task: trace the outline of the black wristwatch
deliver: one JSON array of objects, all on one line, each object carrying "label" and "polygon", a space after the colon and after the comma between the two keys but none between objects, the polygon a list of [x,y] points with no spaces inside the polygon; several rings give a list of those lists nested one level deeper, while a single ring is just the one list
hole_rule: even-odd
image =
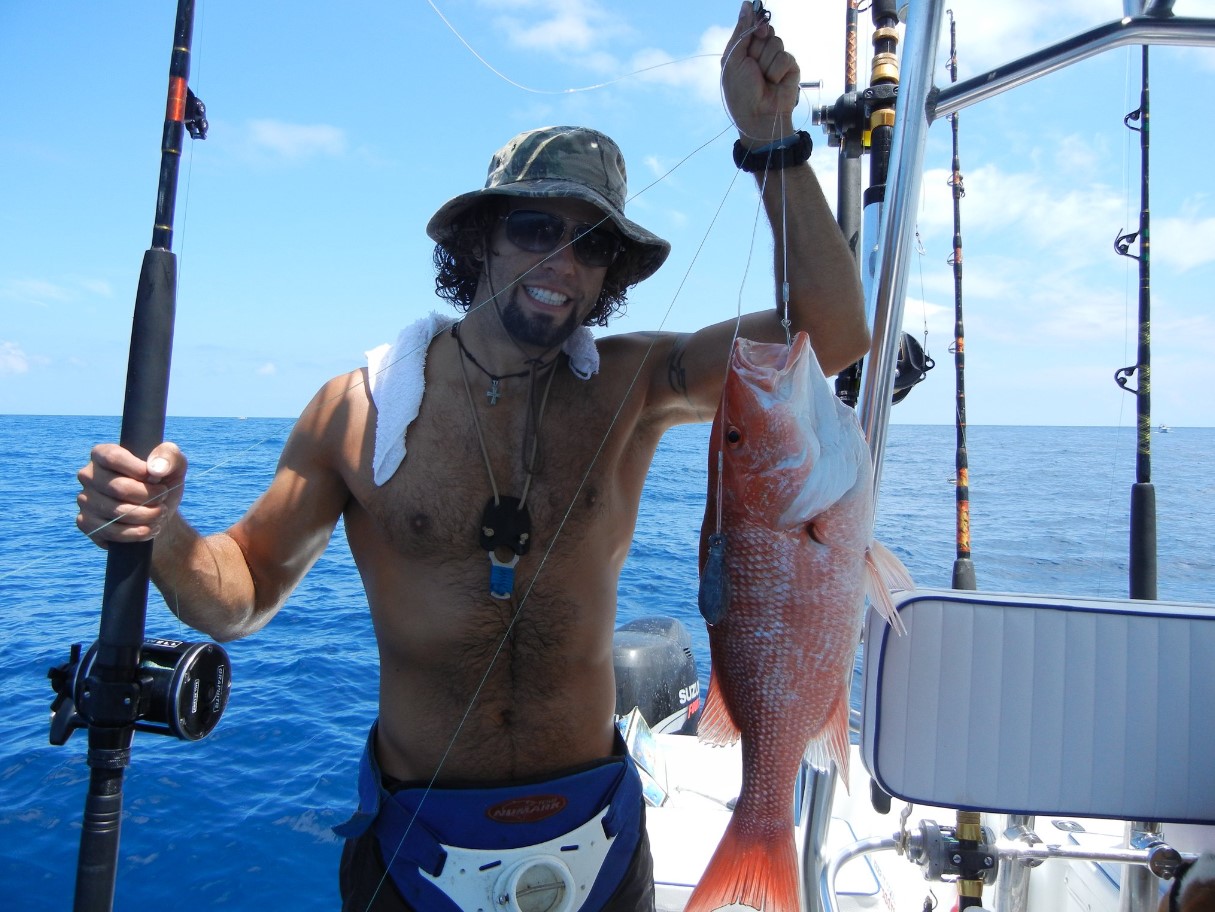
[{"label": "black wristwatch", "polygon": [[771,143],[754,149],[748,152],[740,139],[734,143],[733,156],[736,166],[749,173],[756,173],[768,170],[777,170],[805,163],[810,158],[813,147],[812,138],[806,131],[802,130]]}]

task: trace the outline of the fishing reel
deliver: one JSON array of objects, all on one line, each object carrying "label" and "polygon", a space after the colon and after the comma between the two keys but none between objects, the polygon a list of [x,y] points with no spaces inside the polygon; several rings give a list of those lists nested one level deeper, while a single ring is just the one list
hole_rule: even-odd
[{"label": "fishing reel", "polygon": [[982,881],[987,886],[995,883],[999,867],[999,856],[994,848],[995,840],[993,832],[986,826],[980,828],[982,839],[971,841],[960,838],[956,827],[942,826],[931,820],[922,820],[918,831],[910,833],[906,853],[908,858],[922,869],[924,877],[927,881],[960,880]]},{"label": "fishing reel", "polygon": [[217,644],[150,638],[143,640],[134,681],[123,683],[105,682],[96,672],[97,642],[82,654],[82,644],[72,644],[69,662],[47,672],[57,696],[52,705],[50,744],[64,745],[74,730],[91,725],[118,726],[130,723],[136,730],[177,737],[189,741],[199,741],[213,730],[227,705],[231,686],[231,663],[225,650]]}]

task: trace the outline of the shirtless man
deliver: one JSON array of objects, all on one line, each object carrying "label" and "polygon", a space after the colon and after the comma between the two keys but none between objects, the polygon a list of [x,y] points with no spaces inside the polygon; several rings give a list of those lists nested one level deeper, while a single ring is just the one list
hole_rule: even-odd
[{"label": "shirtless man", "polygon": [[[522,133],[495,156],[486,187],[451,200],[431,219],[441,293],[467,312],[454,328],[437,316],[406,331],[394,349],[324,385],[298,419],[267,492],[227,531],[202,538],[178,513],[187,460],[171,442],[157,447],[145,463],[116,445],[98,445],[80,474],[80,529],[104,542],[155,539],[153,577],[174,613],[218,641],[243,637],[266,625],[322,553],[340,516],[366,589],[380,652],[379,714],[360,775],[360,809],[346,827],[341,885],[346,909],[460,909],[477,886],[458,882],[453,846],[501,845],[495,826],[527,834],[509,845],[536,846],[591,824],[610,837],[568,862],[587,910],[653,907],[652,871],[636,773],[622,753],[614,723],[613,635],[618,577],[630,544],[643,483],[661,434],[673,425],[712,419],[735,322],[683,334],[626,334],[589,341],[588,325],[605,325],[612,299],[662,265],[670,246],[624,217],[624,163],[613,141],[591,130],[563,127]],[[776,288],[788,279],[791,329],[808,331],[825,371],[836,372],[866,352],[868,337],[854,264],[792,126],[799,68],[768,23],[757,22],[747,1],[723,57],[725,97],[742,139],[736,156],[786,138],[785,146],[741,161],[757,174],[776,239]],[[743,318],[738,334],[755,340],[784,341],[783,303]],[[392,373],[414,370],[425,389],[416,413],[393,398]]]}]

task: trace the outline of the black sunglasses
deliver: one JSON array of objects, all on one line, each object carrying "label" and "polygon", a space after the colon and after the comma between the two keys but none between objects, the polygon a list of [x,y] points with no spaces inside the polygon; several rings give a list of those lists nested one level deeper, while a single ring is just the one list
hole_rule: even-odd
[{"label": "black sunglasses", "polygon": [[507,239],[520,249],[533,253],[551,253],[565,240],[567,225],[573,230],[570,244],[577,259],[584,265],[595,268],[609,267],[623,249],[623,242],[615,232],[600,226],[567,220],[555,214],[542,211],[519,209],[502,216]]}]

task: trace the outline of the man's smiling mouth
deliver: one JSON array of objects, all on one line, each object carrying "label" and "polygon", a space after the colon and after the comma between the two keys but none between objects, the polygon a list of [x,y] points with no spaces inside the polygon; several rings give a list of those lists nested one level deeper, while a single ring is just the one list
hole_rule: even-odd
[{"label": "man's smiling mouth", "polygon": [[548,306],[557,307],[561,307],[567,304],[570,298],[566,295],[545,289],[532,286],[523,286],[528,295],[540,303]]}]

